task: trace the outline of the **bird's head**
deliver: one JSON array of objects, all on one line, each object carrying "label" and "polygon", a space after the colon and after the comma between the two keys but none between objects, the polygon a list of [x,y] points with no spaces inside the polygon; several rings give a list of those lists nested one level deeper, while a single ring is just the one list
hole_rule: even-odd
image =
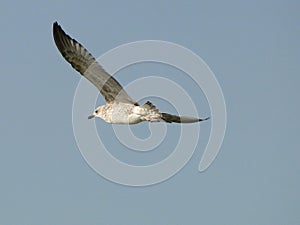
[{"label": "bird's head", "polygon": [[103,106],[98,106],[100,107],[97,107],[94,111],[92,115],[88,116],[88,119],[91,119],[95,117],[103,118],[102,111],[103,113]]}]

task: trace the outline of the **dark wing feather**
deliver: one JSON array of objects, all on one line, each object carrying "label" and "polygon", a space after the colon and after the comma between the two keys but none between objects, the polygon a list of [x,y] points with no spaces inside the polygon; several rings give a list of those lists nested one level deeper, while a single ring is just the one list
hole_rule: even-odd
[{"label": "dark wing feather", "polygon": [[173,123],[171,122],[178,123],[192,123],[204,121],[209,119],[209,117],[203,119],[187,116],[179,116],[166,113],[161,113],[161,116],[162,120],[163,120],[168,123]]},{"label": "dark wing feather", "polygon": [[79,43],[64,32],[61,27],[56,21],[53,25],[53,36],[57,47],[62,55],[72,66],[75,69],[97,87],[100,92],[108,103],[115,101],[127,103],[137,104],[125,91],[115,78],[106,72],[91,54]]}]

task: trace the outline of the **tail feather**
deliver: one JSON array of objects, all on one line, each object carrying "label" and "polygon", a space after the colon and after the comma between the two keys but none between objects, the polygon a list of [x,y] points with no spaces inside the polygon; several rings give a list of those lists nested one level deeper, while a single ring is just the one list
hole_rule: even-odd
[{"label": "tail feather", "polygon": [[166,113],[161,113],[151,102],[147,101],[146,103],[141,106],[141,107],[145,109],[144,111],[138,113],[143,116],[142,120],[145,120],[151,122],[158,122],[163,121],[169,123],[193,123],[207,120],[210,118],[209,117],[202,119],[193,117],[185,116],[179,116]]},{"label": "tail feather", "polygon": [[185,116],[179,116],[173,115],[166,113],[162,113],[161,116],[162,120],[163,120],[168,123],[173,123],[171,122],[178,123],[193,123],[207,120],[211,117],[209,117],[202,119],[193,117]]}]

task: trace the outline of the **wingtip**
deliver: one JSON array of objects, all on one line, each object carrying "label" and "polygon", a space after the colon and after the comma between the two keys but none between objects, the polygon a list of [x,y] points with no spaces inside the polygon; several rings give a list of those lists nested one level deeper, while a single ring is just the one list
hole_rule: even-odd
[{"label": "wingtip", "polygon": [[205,121],[210,119],[210,117],[207,117],[203,119],[199,119],[199,121]]},{"label": "wingtip", "polygon": [[66,43],[65,38],[67,38],[71,39],[64,31],[60,25],[59,25],[57,21],[56,20],[53,24],[53,28],[52,33],[53,31],[53,37],[56,45],[60,52],[61,51],[62,51],[64,47],[64,46]]},{"label": "wingtip", "polygon": [[59,30],[62,29],[60,25],[59,25],[57,21],[56,20],[53,24],[53,33],[54,33]]},{"label": "wingtip", "polygon": [[53,33],[54,37],[56,35],[61,35],[62,34],[67,36],[67,35],[62,28],[60,24],[56,21],[53,23]]},{"label": "wingtip", "polygon": [[56,28],[60,27],[60,26],[56,20],[53,24],[53,30],[57,29]]},{"label": "wingtip", "polygon": [[62,30],[60,26],[56,20],[53,24],[52,31],[53,37],[56,45],[60,50],[60,46],[61,44],[60,45],[61,40],[60,39],[59,34],[61,31],[59,30]]}]

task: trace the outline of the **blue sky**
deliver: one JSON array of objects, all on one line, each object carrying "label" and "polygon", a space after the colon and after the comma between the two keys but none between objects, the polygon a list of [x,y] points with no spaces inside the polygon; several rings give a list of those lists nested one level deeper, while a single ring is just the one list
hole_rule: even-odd
[{"label": "blue sky", "polygon": [[[299,98],[299,42],[300,38],[299,21],[299,1],[188,1],[184,3],[180,1],[116,1],[107,2],[95,1],[51,1],[47,2],[30,0],[17,2],[3,1],[0,11],[1,36],[0,99],[1,105],[0,134],[1,138],[0,175],[1,179],[0,194],[0,224],[196,224],[250,224],[283,224],[296,225],[300,223],[300,189]],[[86,163],[77,148],[72,126],[72,103],[75,90],[80,77],[62,58],[54,45],[51,28],[54,21],[59,21],[67,32],[83,44],[97,57],[118,45],[134,41],[153,39],[169,41],[185,46],[203,58],[215,74],[222,88],[227,105],[228,121],[226,136],[220,153],[211,167],[203,173],[198,173],[197,169],[209,130],[209,123],[203,125],[199,146],[189,163],[177,175],[162,183],[147,187],[133,188],[112,183],[95,173]],[[119,81],[124,85],[137,78],[148,75],[145,70],[171,77],[174,70],[149,64],[126,68],[116,74]],[[197,91],[190,81],[177,76],[175,80],[191,91],[193,96]],[[121,158],[129,157],[137,162],[140,158],[121,150],[113,153]],[[110,130],[110,125],[98,120],[98,132]],[[210,114],[203,95],[199,101],[204,104],[201,113]],[[164,158],[169,152],[163,152],[156,157]],[[152,99],[162,108],[165,103]],[[111,146],[116,143],[111,139]]]}]

